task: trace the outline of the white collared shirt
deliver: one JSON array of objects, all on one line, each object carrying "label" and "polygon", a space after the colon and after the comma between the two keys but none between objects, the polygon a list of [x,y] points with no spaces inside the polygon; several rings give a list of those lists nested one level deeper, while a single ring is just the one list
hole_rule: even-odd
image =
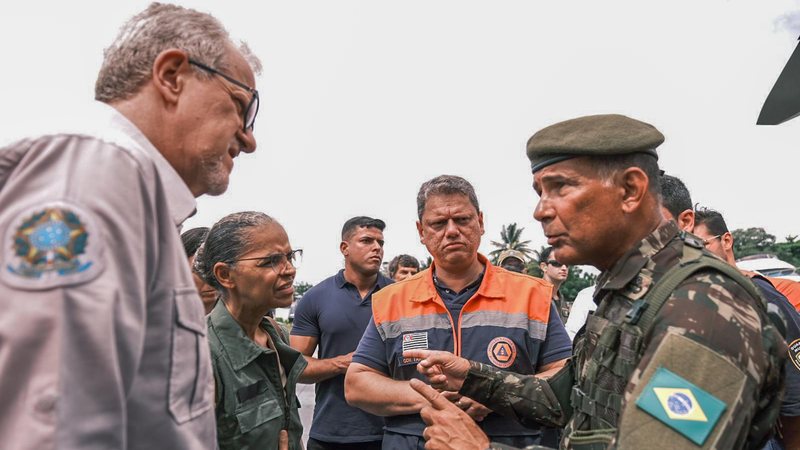
[{"label": "white collared shirt", "polygon": [[579,291],[572,305],[570,314],[565,324],[565,327],[571,340],[573,340],[578,332],[584,325],[588,317],[589,312],[596,310],[597,306],[594,302],[593,298],[596,285],[592,285]]}]

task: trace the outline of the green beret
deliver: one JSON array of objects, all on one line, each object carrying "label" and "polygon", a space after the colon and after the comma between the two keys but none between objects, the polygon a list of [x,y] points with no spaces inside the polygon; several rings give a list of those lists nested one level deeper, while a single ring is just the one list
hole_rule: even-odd
[{"label": "green beret", "polygon": [[585,116],[554,124],[537,132],[527,142],[527,155],[531,162],[532,172],[536,172],[545,167],[569,159],[581,156],[594,156],[621,155],[635,153],[643,153],[651,155],[657,159],[656,147],[664,142],[664,135],[651,125],[620,114]]}]

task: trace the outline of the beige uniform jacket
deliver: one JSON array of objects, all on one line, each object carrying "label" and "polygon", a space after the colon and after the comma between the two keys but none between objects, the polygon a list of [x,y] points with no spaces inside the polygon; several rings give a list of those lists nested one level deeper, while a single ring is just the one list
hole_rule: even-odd
[{"label": "beige uniform jacket", "polygon": [[178,174],[132,123],[112,108],[98,102],[95,116],[73,131],[20,141],[0,150],[0,380],[0,447],[12,449],[187,449],[215,448],[216,430],[213,412],[213,385],[203,309],[191,277],[179,235],[179,226],[195,209],[195,199]]}]

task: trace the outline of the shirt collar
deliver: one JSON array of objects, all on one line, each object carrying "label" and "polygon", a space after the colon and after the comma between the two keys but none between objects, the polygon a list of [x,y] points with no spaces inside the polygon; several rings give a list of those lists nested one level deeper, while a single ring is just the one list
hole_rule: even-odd
[{"label": "shirt collar", "polygon": [[[485,267],[484,272],[480,281],[480,286],[476,294],[486,298],[499,298],[503,296],[504,288],[504,284],[502,278],[495,278],[495,275],[499,269],[495,266],[483,255],[479,253],[477,255],[478,259]],[[418,302],[432,301],[438,295],[436,291],[436,286],[433,275],[435,268],[435,261],[433,261],[430,267],[423,276],[424,282],[418,284],[409,301]]]},{"label": "shirt collar", "polygon": [[137,127],[121,113],[111,106],[102,102],[96,102],[108,119],[108,124],[113,130],[122,134],[129,141],[124,143],[124,139],[115,139],[116,135],[111,137],[115,142],[133,151],[138,151],[153,161],[160,180],[164,187],[164,191],[167,198],[170,214],[176,226],[180,226],[184,221],[196,212],[196,199],[182,178],[161,153]]},{"label": "shirt collar", "polygon": [[[485,267],[479,277],[474,281],[457,293],[455,294],[459,295],[468,290],[472,289],[476,289],[482,282],[486,272]],[[438,289],[445,289],[452,292],[452,289],[445,285],[440,281],[436,275],[435,271],[432,271],[432,279],[434,286]]]},{"label": "shirt collar", "polygon": [[669,242],[677,236],[680,231],[677,225],[674,221],[669,221],[657,228],[623,256],[610,270],[601,274],[598,280],[598,284],[599,289],[608,290],[616,290],[621,289],[633,280],[650,259],[656,254],[666,247]]},{"label": "shirt collar", "polygon": [[341,269],[335,276],[335,280],[336,284],[340,289],[345,287],[348,283],[344,276],[344,269]]},{"label": "shirt collar", "polygon": [[[372,293],[377,292],[377,291],[390,284],[394,283],[394,280],[383,275],[382,273],[378,272],[377,277],[376,285]],[[341,289],[347,285],[351,285],[353,284],[347,281],[344,275],[344,269],[341,269],[334,277],[336,285]]]},{"label": "shirt collar", "polygon": [[[239,324],[230,314],[223,301],[218,301],[216,305],[208,317],[211,325],[219,338],[222,349],[227,356],[234,370],[240,370],[248,365],[260,355],[264,353],[270,353],[274,351],[258,345],[245,335],[244,331]],[[265,323],[266,319],[262,319],[261,328],[268,329]]]}]

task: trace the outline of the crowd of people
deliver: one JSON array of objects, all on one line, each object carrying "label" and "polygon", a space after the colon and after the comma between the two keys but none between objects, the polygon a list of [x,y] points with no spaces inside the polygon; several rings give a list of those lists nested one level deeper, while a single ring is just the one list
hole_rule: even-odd
[{"label": "crowd of people", "polygon": [[[514,249],[500,253],[497,266],[478,251],[484,231],[484,214],[472,183],[460,176],[440,175],[422,183],[417,194],[417,232],[432,259],[427,269],[409,254],[395,257],[383,275],[385,222],[361,215],[344,222],[339,245],[345,267],[309,290],[298,304],[291,331],[273,319],[270,310],[291,305],[300,250],[291,246],[290,231],[262,211],[231,213],[209,227],[178,232],[195,209],[197,196],[224,194],[235,157],[257,149],[253,129],[260,101],[254,80],[262,65],[246,44],[236,44],[214,16],[177,6],[154,3],[127,22],[107,51],[96,84],[96,117],[75,130],[26,139],[0,150],[0,228],[4,237],[0,275],[0,380],[0,439],[6,449],[128,449],[499,449],[800,448],[800,319],[796,285],[734,268],[733,238],[720,212],[694,207],[686,185],[660,168],[657,149],[665,138],[655,126],[618,114],[584,116],[550,125],[531,136],[526,148],[538,200],[533,213],[550,245],[538,258],[543,277],[526,275],[527,257]],[[572,302],[560,292],[570,266],[584,264],[601,270],[600,278]],[[304,443],[297,383],[316,384],[316,404],[308,441]]]}]

